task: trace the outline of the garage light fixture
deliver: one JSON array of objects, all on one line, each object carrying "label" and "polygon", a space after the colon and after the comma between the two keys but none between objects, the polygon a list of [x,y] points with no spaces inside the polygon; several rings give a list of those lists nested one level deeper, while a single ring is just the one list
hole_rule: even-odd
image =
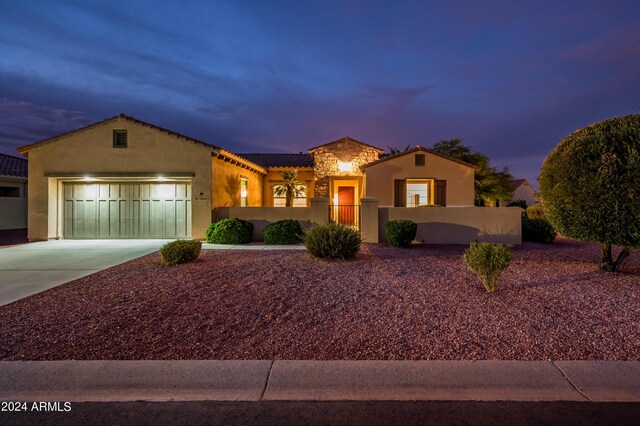
[{"label": "garage light fixture", "polygon": [[95,181],[95,179],[91,177],[87,176],[85,176],[84,179],[85,182],[91,182]]},{"label": "garage light fixture", "polygon": [[168,180],[164,177],[160,176],[157,179],[157,181],[162,182],[164,182]]}]

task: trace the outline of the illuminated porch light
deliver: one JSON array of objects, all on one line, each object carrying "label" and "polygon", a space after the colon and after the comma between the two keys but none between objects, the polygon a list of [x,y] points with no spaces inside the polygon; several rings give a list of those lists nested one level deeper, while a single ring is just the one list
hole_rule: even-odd
[{"label": "illuminated porch light", "polygon": [[348,172],[353,171],[353,162],[348,162],[338,161],[337,167],[340,172]]}]

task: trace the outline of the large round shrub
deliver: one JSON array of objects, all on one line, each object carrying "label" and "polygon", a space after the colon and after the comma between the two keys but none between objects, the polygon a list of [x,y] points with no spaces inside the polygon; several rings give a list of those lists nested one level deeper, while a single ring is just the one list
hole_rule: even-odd
[{"label": "large round shrub", "polygon": [[[543,164],[539,180],[541,193],[549,221],[560,234],[577,239],[601,243],[601,270],[617,271],[625,258],[629,255],[631,248],[640,247],[640,113],[604,120],[570,134],[548,155]],[[624,246],[615,261],[612,257],[612,245]]]},{"label": "large round shrub", "polygon": [[249,222],[236,218],[230,218],[228,219],[223,219],[215,223],[210,224],[206,231],[207,242],[215,244],[242,244],[251,242],[253,229],[253,224]]},{"label": "large round shrub", "polygon": [[359,232],[354,227],[332,222],[331,222],[311,228],[304,233],[303,240],[308,252],[315,257],[328,260],[344,260],[353,258],[359,250],[361,242],[361,238]]},{"label": "large round shrub", "polygon": [[395,247],[409,247],[415,238],[417,231],[417,225],[414,221],[400,219],[402,220],[394,220],[390,221],[385,224],[385,232],[388,243]]},{"label": "large round shrub", "polygon": [[288,220],[283,220],[272,223],[266,226],[263,231],[264,242],[267,244],[282,245],[286,245],[297,244],[301,241],[302,231],[301,227],[297,220],[287,219]]},{"label": "large round shrub", "polygon": [[557,234],[550,222],[544,219],[530,219],[525,216],[522,220],[522,240],[527,241],[541,243],[551,243],[556,239]]},{"label": "large round shrub", "polygon": [[545,213],[543,205],[540,203],[531,206],[526,209],[526,217],[530,219],[542,219],[547,220],[547,217]]}]

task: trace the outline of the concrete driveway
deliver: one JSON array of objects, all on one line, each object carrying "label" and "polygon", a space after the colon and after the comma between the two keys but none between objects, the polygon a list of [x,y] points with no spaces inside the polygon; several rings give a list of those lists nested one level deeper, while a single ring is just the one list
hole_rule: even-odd
[{"label": "concrete driveway", "polygon": [[142,256],[158,250],[162,245],[171,240],[54,240],[43,242],[33,243],[0,249],[0,306],[7,304],[76,279]]}]

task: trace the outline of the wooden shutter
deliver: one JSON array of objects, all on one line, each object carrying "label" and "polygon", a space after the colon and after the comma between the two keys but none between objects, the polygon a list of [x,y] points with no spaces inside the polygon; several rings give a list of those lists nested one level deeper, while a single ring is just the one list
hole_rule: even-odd
[{"label": "wooden shutter", "polygon": [[406,180],[394,180],[394,207],[406,207]]},{"label": "wooden shutter", "polygon": [[435,183],[435,204],[441,206],[445,207],[446,205],[446,180],[436,180]]}]

